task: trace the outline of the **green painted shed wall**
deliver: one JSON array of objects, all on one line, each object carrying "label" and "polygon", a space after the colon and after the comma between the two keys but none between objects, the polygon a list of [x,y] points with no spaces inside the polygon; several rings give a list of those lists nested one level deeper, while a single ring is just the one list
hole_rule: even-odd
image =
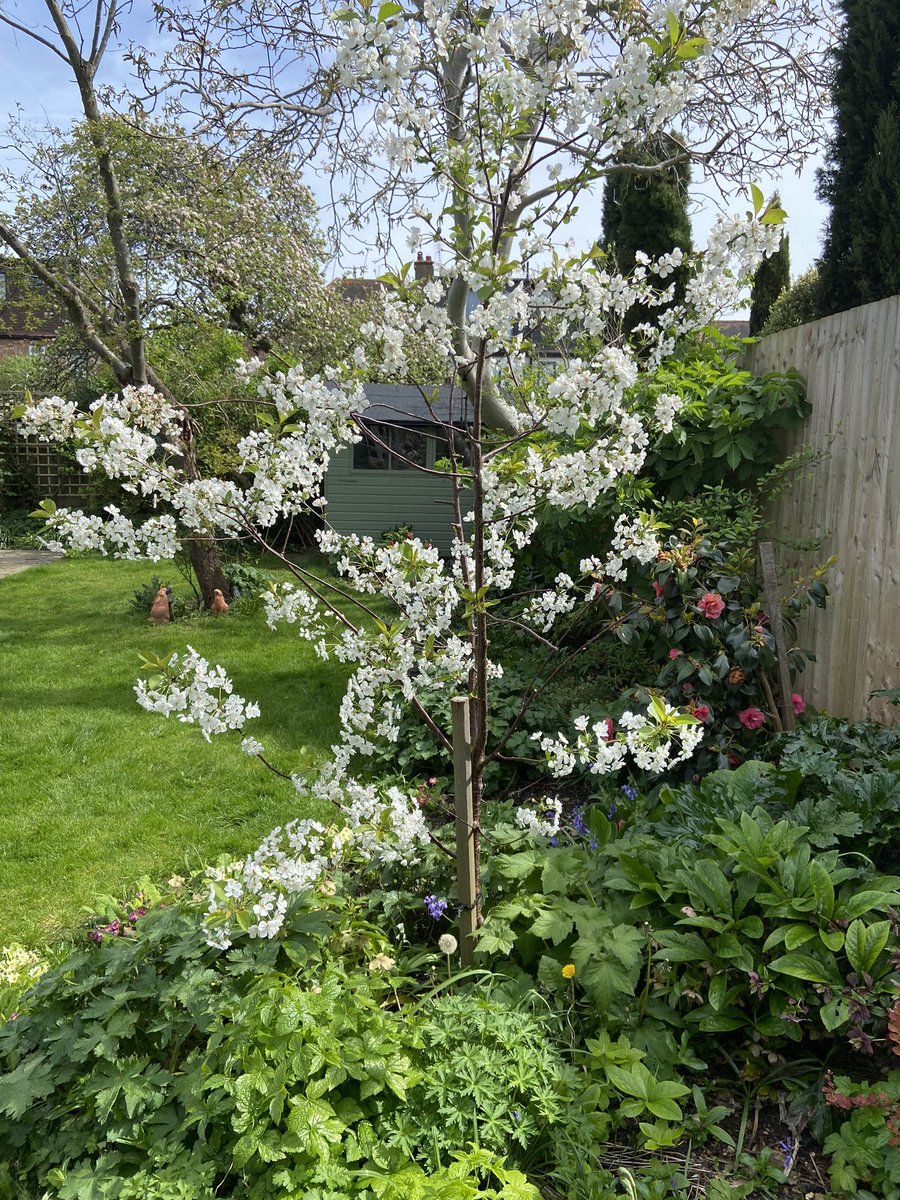
[{"label": "green painted shed wall", "polygon": [[[387,530],[404,525],[410,525],[415,536],[436,546],[442,554],[449,554],[452,541],[451,525],[454,520],[451,481],[414,470],[354,470],[352,450],[343,450],[333,459],[325,478],[326,520],[338,532],[369,536],[377,540]],[[467,510],[464,496],[463,512]]]}]

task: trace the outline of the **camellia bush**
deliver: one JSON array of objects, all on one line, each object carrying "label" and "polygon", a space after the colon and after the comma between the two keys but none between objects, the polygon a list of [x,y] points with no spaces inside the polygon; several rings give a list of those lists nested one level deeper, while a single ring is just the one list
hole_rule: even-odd
[{"label": "camellia bush", "polygon": [[[334,586],[282,557],[296,581],[268,593],[268,623],[291,622],[322,658],[353,664],[331,764],[314,779],[273,762],[247,727],[258,706],[234,693],[225,667],[206,663],[192,650],[152,662],[135,690],[144,709],[199,726],[205,738],[241,731],[244,749],[340,811],[333,825],[308,820],[275,831],[249,859],[218,869],[211,881],[207,936],[223,948],[241,934],[271,940],[281,930],[292,898],[328,878],[347,853],[407,864],[442,834],[429,826],[414,793],[361,778],[356,766],[380,741],[395,741],[403,713],[413,710],[450,755],[451,730],[425,703],[429,693],[470,696],[473,732],[471,758],[477,889],[485,771],[504,748],[487,742],[492,683],[500,671],[490,652],[493,631],[511,622],[529,631],[542,654],[554,656],[556,622],[638,564],[654,564],[662,551],[653,522],[640,515],[618,517],[611,538],[550,586],[523,595],[514,585],[516,558],[530,543],[542,511],[589,505],[639,470],[654,438],[673,429],[683,402],[676,393],[656,389],[649,404],[637,401],[640,380],[656,373],[682,336],[704,326],[735,299],[759,262],[778,247],[782,214],[753,187],[749,212],[717,221],[706,247],[687,261],[678,249],[655,260],[640,255],[631,275],[616,274],[592,251],[582,253],[557,238],[573,207],[605,172],[630,170],[618,152],[671,126],[681,111],[699,116],[732,66],[728,46],[765,28],[767,9],[748,0],[618,10],[615,14],[574,4],[517,3],[481,10],[359,5],[322,18],[330,79],[374,108],[372,130],[397,192],[416,195],[414,219],[447,254],[413,302],[400,276],[351,357],[309,376],[300,364],[269,375],[253,360],[240,368],[259,382],[259,425],[240,441],[237,477],[204,477],[196,471],[180,405],[147,385],[101,397],[84,410],[56,396],[29,402],[17,413],[24,433],[71,444],[84,471],[100,471],[155,506],[155,514],[138,525],[113,504],[99,517],[43,505],[52,546],[160,561],[202,531],[243,538],[276,555],[267,533],[280,518],[324,512],[320,548],[334,559],[348,587]],[[378,443],[380,426],[366,426],[365,379],[409,377],[408,346],[424,339],[449,363],[451,413],[432,411],[447,440],[446,480],[455,540],[448,560],[414,537],[383,545],[330,530],[321,487],[331,459],[365,435]],[[648,772],[663,772],[693,754],[703,734],[701,719],[655,695],[612,725],[580,717],[571,732],[533,730],[552,770],[563,769],[573,753],[587,758],[594,773],[617,772],[627,761]],[[658,325],[643,323],[636,341],[604,340],[587,359],[567,356],[569,334],[606,334],[634,306],[664,314]],[[739,177],[753,154],[748,143],[736,143],[731,175]],[[393,616],[377,621],[365,601],[374,594],[392,603]],[[706,128],[682,154],[710,160]],[[518,727],[538,687],[526,684],[511,727]],[[672,278],[687,265],[692,273],[677,302]],[[556,341],[563,357],[530,370]]]}]

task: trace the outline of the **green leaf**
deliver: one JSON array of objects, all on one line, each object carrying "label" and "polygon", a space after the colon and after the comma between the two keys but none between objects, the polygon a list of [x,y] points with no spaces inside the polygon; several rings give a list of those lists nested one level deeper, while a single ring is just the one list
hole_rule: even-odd
[{"label": "green leaf", "polygon": [[798,953],[791,953],[774,960],[770,965],[770,969],[779,973],[813,983],[834,984],[838,982],[834,968],[829,968],[823,965],[819,960],[808,954]]},{"label": "green leaf", "polygon": [[845,1023],[849,1018],[849,1008],[848,1001],[843,997],[836,997],[820,1009],[820,1017],[826,1030],[832,1032]]},{"label": "green leaf", "polygon": [[836,930],[819,930],[819,936],[820,940],[824,946],[832,952],[836,952],[842,949],[846,937],[841,929]]},{"label": "green leaf", "polygon": [[847,901],[840,906],[840,914],[846,918],[855,919],[875,909],[883,909],[889,906],[890,902],[889,895],[882,891],[866,890],[852,895]]},{"label": "green leaf", "polygon": [[727,988],[727,980],[725,974],[723,973],[713,977],[709,987],[708,998],[710,1006],[717,1012],[722,1008],[725,1000]]},{"label": "green leaf", "polygon": [[760,188],[756,185],[751,183],[750,186],[751,197],[753,205],[754,213],[758,214],[762,208],[764,203],[764,196]]},{"label": "green leaf", "polygon": [[401,14],[403,10],[401,5],[391,0],[386,0],[379,8],[377,16],[377,22],[384,22],[397,15]]},{"label": "green leaf", "polygon": [[792,925],[786,931],[784,938],[784,943],[788,951],[792,951],[816,937],[818,931],[810,926],[800,925]]},{"label": "green leaf", "polygon": [[834,887],[829,873],[819,860],[815,859],[810,864],[809,870],[811,887],[817,903],[816,911],[826,921],[831,919],[834,910],[835,896]]},{"label": "green leaf", "polygon": [[542,911],[531,925],[530,932],[536,936],[551,942],[554,946],[558,945],[568,937],[572,931],[574,924],[573,916],[560,906],[554,906]]},{"label": "green leaf", "polygon": [[871,972],[890,935],[891,923],[887,921],[877,922],[867,927],[862,920],[856,919],[851,923],[846,932],[844,949],[848,959],[855,972],[860,975]]}]

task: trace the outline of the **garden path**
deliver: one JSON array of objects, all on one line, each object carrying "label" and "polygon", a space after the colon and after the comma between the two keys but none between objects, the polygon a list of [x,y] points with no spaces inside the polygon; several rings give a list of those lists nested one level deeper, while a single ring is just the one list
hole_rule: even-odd
[{"label": "garden path", "polygon": [[34,566],[45,565],[64,557],[62,554],[44,550],[12,549],[10,550],[0,550],[0,578],[15,574]]}]

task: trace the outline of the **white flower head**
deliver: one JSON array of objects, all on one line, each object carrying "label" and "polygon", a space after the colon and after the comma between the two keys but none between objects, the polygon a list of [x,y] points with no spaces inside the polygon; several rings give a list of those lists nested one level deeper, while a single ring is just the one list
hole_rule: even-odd
[{"label": "white flower head", "polygon": [[438,945],[441,952],[447,956],[451,956],[457,951],[458,943],[456,937],[449,933],[445,933],[439,938]]}]

